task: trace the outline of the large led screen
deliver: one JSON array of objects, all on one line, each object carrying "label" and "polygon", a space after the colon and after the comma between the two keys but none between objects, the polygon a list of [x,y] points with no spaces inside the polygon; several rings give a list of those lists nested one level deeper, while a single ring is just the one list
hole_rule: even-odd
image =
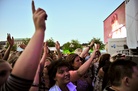
[{"label": "large led screen", "polygon": [[126,37],[126,29],[125,24],[126,26],[125,19],[125,2],[124,2],[118,7],[105,19],[103,23],[104,23],[104,42],[107,43],[109,38],[122,38]]}]

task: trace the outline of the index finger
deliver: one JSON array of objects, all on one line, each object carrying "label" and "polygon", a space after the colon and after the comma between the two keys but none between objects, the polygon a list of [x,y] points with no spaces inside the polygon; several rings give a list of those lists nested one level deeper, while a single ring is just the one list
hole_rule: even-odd
[{"label": "index finger", "polygon": [[34,15],[35,9],[34,0],[32,0],[32,12]]}]

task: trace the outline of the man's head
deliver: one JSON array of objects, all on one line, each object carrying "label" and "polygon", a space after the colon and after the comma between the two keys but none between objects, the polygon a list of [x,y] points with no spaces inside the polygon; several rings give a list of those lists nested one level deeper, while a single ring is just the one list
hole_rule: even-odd
[{"label": "man's head", "polygon": [[116,61],[112,63],[109,69],[109,79],[112,86],[122,88],[120,89],[124,89],[124,91],[138,91],[138,85],[137,87],[138,81],[138,67],[136,63],[131,61],[132,60],[118,59]]},{"label": "man's head", "polygon": [[4,83],[5,83],[7,79],[10,74],[12,68],[10,64],[7,62],[3,60],[0,60],[0,86]]}]

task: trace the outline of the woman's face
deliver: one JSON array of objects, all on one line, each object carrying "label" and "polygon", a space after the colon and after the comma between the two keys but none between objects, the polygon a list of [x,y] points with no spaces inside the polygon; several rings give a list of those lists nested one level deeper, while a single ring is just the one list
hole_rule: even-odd
[{"label": "woman's face", "polygon": [[74,68],[74,69],[78,69],[82,64],[82,62],[79,56],[78,55],[75,59],[73,64],[72,64]]},{"label": "woman's face", "polygon": [[43,72],[45,77],[46,76],[47,77],[48,76],[48,72],[47,68],[51,63],[51,61],[47,59],[46,60],[44,66]]},{"label": "woman's face", "polygon": [[69,83],[70,81],[70,77],[69,68],[65,66],[61,66],[63,67],[59,67],[57,70],[56,75],[54,79],[55,80],[57,85],[60,86],[61,85],[65,85]]}]

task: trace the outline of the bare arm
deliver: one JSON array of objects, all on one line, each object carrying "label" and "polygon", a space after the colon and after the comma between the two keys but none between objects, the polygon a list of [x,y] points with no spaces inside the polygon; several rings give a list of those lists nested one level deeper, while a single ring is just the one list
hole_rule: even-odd
[{"label": "bare arm", "polygon": [[47,52],[48,54],[47,49],[48,51],[47,43],[45,41],[44,48],[44,52],[39,64],[38,68],[37,69],[33,83],[35,85],[39,85],[37,86],[32,86],[29,91],[38,91],[39,87],[40,76],[40,72],[41,74],[44,68],[45,60],[47,56]]},{"label": "bare arm", "polygon": [[60,44],[57,40],[55,44],[55,45],[57,52],[58,58],[57,59],[63,58],[62,57],[62,55],[60,51]]},{"label": "bare arm", "polygon": [[43,70],[45,62],[47,55],[48,57],[48,49],[47,42],[45,42],[43,48],[44,50],[43,55],[40,61],[40,66],[41,64],[43,68],[42,68]]},{"label": "bare arm", "polygon": [[7,41],[9,44],[9,45],[5,53],[4,54],[3,60],[7,60],[9,56],[12,46],[13,48],[14,42],[14,38],[13,37],[11,38],[10,34],[7,34]]},{"label": "bare arm", "polygon": [[33,17],[35,28],[36,31],[35,32],[33,36],[23,52],[20,56],[16,63],[12,72],[12,74],[21,78],[27,79],[29,80],[33,80],[38,66],[40,59],[41,52],[44,38],[45,28],[46,28],[45,25],[45,18],[47,18],[47,14],[46,13],[43,9],[39,8],[36,10],[35,11],[34,1],[32,1],[32,5]]},{"label": "bare arm", "polygon": [[20,44],[19,47],[23,49],[25,49],[26,45],[24,44]]},{"label": "bare arm", "polygon": [[86,53],[88,53],[89,50],[93,47],[94,43],[94,41],[92,41],[88,47],[83,51],[82,52],[80,55],[81,59],[82,58],[84,57]]},{"label": "bare arm", "polygon": [[90,57],[84,64],[79,67],[79,69],[71,72],[70,71],[71,75],[71,81],[74,82],[78,80],[82,75],[84,75],[89,68],[95,56],[96,50],[92,53],[91,57]]}]

